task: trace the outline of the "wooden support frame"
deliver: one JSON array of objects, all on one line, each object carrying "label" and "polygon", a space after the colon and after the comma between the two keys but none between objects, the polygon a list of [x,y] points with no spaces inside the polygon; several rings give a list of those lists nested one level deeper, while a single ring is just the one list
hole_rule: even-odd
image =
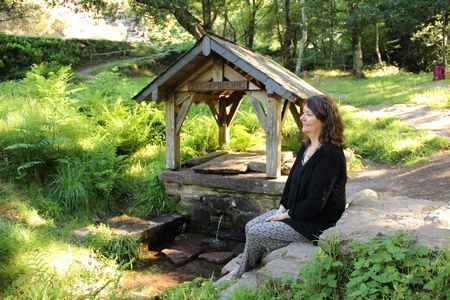
[{"label": "wooden support frame", "polygon": [[[282,111],[281,98],[270,98],[265,91],[259,91],[257,92],[248,92],[246,93],[264,130],[266,135],[266,176],[269,178],[278,178],[281,174],[281,139]],[[265,106],[266,110],[264,110],[263,105]]]},{"label": "wooden support frame", "polygon": [[166,168],[174,170],[179,169],[181,165],[180,152],[180,132],[188,111],[193,101],[195,93],[170,93],[166,102]]}]

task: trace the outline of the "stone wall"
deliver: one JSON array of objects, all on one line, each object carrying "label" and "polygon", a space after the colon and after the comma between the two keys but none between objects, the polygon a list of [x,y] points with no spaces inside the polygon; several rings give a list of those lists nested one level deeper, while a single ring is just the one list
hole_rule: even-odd
[{"label": "stone wall", "polygon": [[186,210],[189,217],[189,226],[191,231],[216,233],[220,221],[219,235],[223,237],[243,240],[245,224],[254,217],[271,209],[278,207],[287,176],[282,176],[277,179],[267,179],[263,173],[248,173],[236,175],[210,174],[201,174],[188,169],[176,171],[164,171],[159,174],[159,178],[164,184],[167,194],[178,201]]}]

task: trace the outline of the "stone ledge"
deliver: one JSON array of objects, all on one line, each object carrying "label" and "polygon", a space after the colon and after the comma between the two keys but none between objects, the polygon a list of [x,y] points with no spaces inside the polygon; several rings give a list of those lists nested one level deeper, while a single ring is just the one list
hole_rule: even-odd
[{"label": "stone ledge", "polygon": [[[181,233],[181,227],[188,222],[187,216],[176,214],[168,214],[161,215],[152,220],[145,220],[135,217],[125,216],[115,217],[110,220],[110,231],[116,235],[124,235],[131,236],[142,242],[148,243],[149,248],[154,244],[158,244],[172,240]],[[72,233],[77,236],[83,237],[88,235],[97,233],[98,229],[93,227],[85,227],[85,228],[73,231]]]},{"label": "stone ledge", "polygon": [[282,176],[276,179],[268,179],[265,174],[256,172],[251,172],[233,175],[221,174],[204,174],[196,172],[190,169],[181,169],[179,170],[168,170],[160,172],[158,176],[158,179],[165,183],[175,183],[181,185],[189,185],[198,186],[216,189],[225,189],[232,190],[236,192],[254,193],[278,196],[282,193],[287,177],[288,176]]}]

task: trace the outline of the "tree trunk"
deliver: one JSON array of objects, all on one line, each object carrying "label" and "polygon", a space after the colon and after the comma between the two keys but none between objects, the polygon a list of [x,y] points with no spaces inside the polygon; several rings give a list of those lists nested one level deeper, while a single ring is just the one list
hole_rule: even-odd
[{"label": "tree trunk", "polygon": [[245,46],[251,49],[253,48],[254,34],[255,34],[256,14],[257,8],[254,0],[250,4],[250,0],[246,0],[247,8],[248,6],[249,16],[249,20],[247,26],[244,30],[244,32]]},{"label": "tree trunk", "polygon": [[379,48],[379,24],[377,21],[376,26],[376,32],[375,30],[376,38],[376,42],[375,49],[377,56],[379,64],[382,68],[384,65]]},{"label": "tree trunk", "polygon": [[225,4],[225,0],[220,1],[217,6],[213,7],[214,1],[210,0],[202,0],[202,15],[203,19],[202,22],[193,16],[186,6],[173,4],[170,8],[170,11],[174,16],[180,25],[193,36],[197,40],[207,32],[212,30],[213,26],[218,14]]},{"label": "tree trunk", "polygon": [[307,37],[307,18],[305,4],[305,0],[301,0],[302,12],[302,36],[300,45],[299,50],[297,64],[295,69],[295,73],[298,77],[299,76],[301,71],[302,66],[302,62],[306,45]]},{"label": "tree trunk", "polygon": [[205,31],[200,23],[200,21],[193,16],[189,14],[176,13],[174,15],[179,24],[197,40],[201,38],[205,33]]},{"label": "tree trunk", "polygon": [[446,33],[447,21],[448,23],[446,16],[446,11],[445,8],[442,12],[442,18],[443,22],[442,29],[442,49],[443,65],[445,69],[447,67],[446,50],[447,38]]},{"label": "tree trunk", "polygon": [[361,42],[362,36],[361,38],[361,33],[357,31],[354,31],[352,35],[352,39],[353,61],[353,75],[357,78],[363,79],[365,76],[363,72],[363,60]]},{"label": "tree trunk", "polygon": [[292,45],[292,25],[290,15],[291,11],[290,10],[290,0],[285,0],[285,29],[284,36],[283,38],[285,47],[282,52],[284,53],[284,62],[285,60],[284,66],[289,69],[292,70],[294,66],[293,67]]}]

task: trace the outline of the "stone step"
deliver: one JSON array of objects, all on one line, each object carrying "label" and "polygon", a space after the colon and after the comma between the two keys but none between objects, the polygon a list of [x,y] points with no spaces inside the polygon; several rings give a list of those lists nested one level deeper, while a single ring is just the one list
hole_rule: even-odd
[{"label": "stone step", "polygon": [[[113,218],[108,221],[110,229],[114,234],[132,236],[142,243],[148,243],[149,247],[171,241],[182,232],[184,226],[187,224],[188,220],[187,216],[169,213],[157,217],[152,220],[146,220],[135,217],[126,216],[126,215]],[[85,236],[89,234],[95,234],[100,230],[95,227],[86,227],[81,229],[72,231],[75,236]]]}]

